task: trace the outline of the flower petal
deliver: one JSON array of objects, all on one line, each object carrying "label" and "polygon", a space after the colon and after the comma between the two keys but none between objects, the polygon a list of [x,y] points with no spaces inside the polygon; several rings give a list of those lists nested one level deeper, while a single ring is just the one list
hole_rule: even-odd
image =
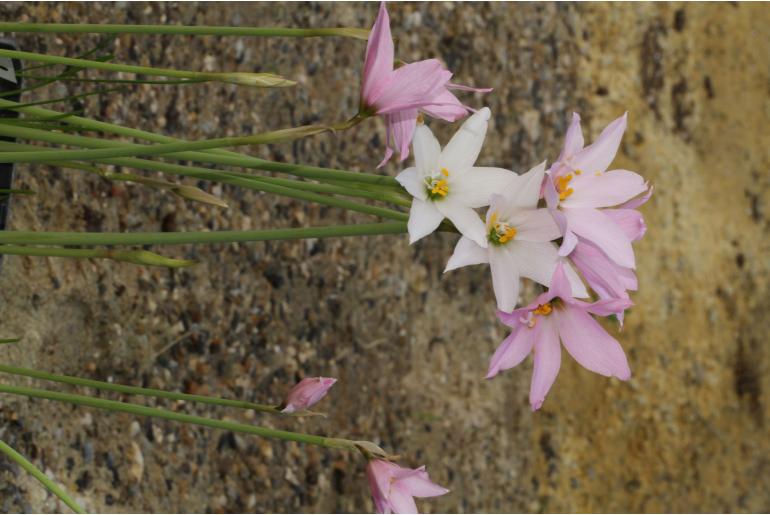
[{"label": "flower petal", "polygon": [[428,497],[434,497],[446,494],[449,490],[438,485],[431,481],[426,471],[424,466],[417,469],[413,470],[413,474],[398,479],[398,486],[408,492],[411,496],[423,498]]},{"label": "flower petal", "polygon": [[471,239],[464,236],[461,237],[456,246],[453,254],[448,261],[444,273],[462,267],[472,265],[487,263],[489,262],[488,250],[481,247]]},{"label": "flower petal", "polygon": [[[414,137],[412,142],[414,153],[416,167],[421,173],[423,177],[427,176],[438,170],[438,163],[441,152],[440,144],[431,131],[425,124],[418,124],[415,131]],[[426,188],[423,183],[423,190]]]},{"label": "flower petal", "polygon": [[469,170],[473,166],[477,159],[484,141],[491,112],[486,106],[468,118],[450,140],[443,150],[439,162],[440,166],[448,169],[450,173],[459,175]]},{"label": "flower petal", "polygon": [[519,176],[519,180],[506,190],[502,192],[510,209],[521,208],[534,208],[537,206],[541,193],[545,171],[545,161],[532,168],[524,174]]},{"label": "flower petal", "polygon": [[580,241],[570,255],[570,259],[589,285],[602,299],[615,298],[628,298],[627,290],[637,290],[637,283],[634,271],[628,268],[621,267],[613,262],[599,249],[594,245],[585,241]]},{"label": "flower petal", "polygon": [[457,195],[461,197],[463,204],[473,208],[477,208],[489,205],[491,195],[510,188],[515,181],[519,178],[514,172],[501,168],[487,167],[472,167],[469,172],[462,174],[455,179],[450,174],[450,188],[457,190]]},{"label": "flower petal", "polygon": [[631,242],[616,223],[610,217],[598,210],[589,208],[583,209],[572,209],[564,210],[570,229],[580,237],[593,243],[618,265],[628,268],[635,268],[635,260]]},{"label": "flower petal", "polygon": [[574,170],[580,170],[585,173],[592,174],[605,171],[614,159],[627,124],[627,113],[612,122],[604,129],[596,141],[572,157],[570,164]]},{"label": "flower petal", "polygon": [[423,177],[416,167],[409,167],[398,174],[395,178],[412,196],[421,200],[425,201],[427,198],[426,186]]},{"label": "flower petal", "polygon": [[571,122],[568,128],[565,138],[564,146],[560,155],[557,161],[560,162],[565,161],[579,152],[583,149],[584,141],[582,133],[580,116],[576,113],[573,112]]},{"label": "flower petal", "polygon": [[559,329],[559,334],[567,350],[574,359],[588,370],[607,376],[614,376],[625,381],[630,378],[631,372],[625,355],[619,343],[613,338],[587,313],[582,309],[576,307],[569,306],[554,313],[555,319]]},{"label": "flower petal", "polygon": [[497,302],[498,309],[507,312],[511,312],[515,307],[518,301],[520,282],[520,278],[517,263],[505,249],[500,247],[490,247],[489,252],[489,260],[492,274],[493,286]]},{"label": "flower petal", "polygon": [[432,99],[430,104],[424,105],[420,109],[431,117],[444,120],[450,122],[454,122],[468,115],[471,111],[468,107],[464,106],[449,90],[445,89],[441,91]]},{"label": "flower petal", "polygon": [[460,233],[474,241],[480,246],[484,248],[488,247],[485,224],[479,216],[473,209],[462,204],[448,197],[433,203],[440,212],[453,223]]},{"label": "flower petal", "polygon": [[381,93],[380,89],[386,84],[388,75],[393,71],[394,53],[394,47],[389,24],[389,17],[385,6],[385,2],[381,2],[377,18],[370,33],[367,44],[362,83],[362,96],[365,104],[369,105]]},{"label": "flower petal", "polygon": [[394,514],[417,514],[418,512],[416,504],[413,498],[409,493],[407,489],[398,482],[394,482],[390,488],[389,498]]},{"label": "flower petal", "polygon": [[642,238],[646,232],[647,226],[641,213],[634,209],[606,209],[602,212],[611,218],[623,231],[630,241],[635,242]]},{"label": "flower petal", "polygon": [[[566,301],[573,297],[589,297],[585,287],[580,279],[571,267],[559,258],[556,245],[548,242],[527,242],[515,240],[506,246],[516,261],[520,275],[528,278],[550,288],[549,293],[561,297]],[[561,263],[566,286],[563,290],[554,287],[552,281],[557,273],[557,266]]]},{"label": "flower petal", "polygon": [[441,90],[451,77],[451,73],[443,67],[442,63],[436,59],[429,59],[404,65],[393,71],[389,76],[388,82],[382,89],[381,94],[372,101],[377,114],[390,114],[409,109],[417,109],[430,104],[432,100]]},{"label": "flower petal", "polygon": [[528,327],[523,325],[518,325],[511,333],[498,347],[490,361],[490,363],[486,378],[489,379],[495,376],[499,371],[509,369],[514,367],[521,363],[531,352],[535,341],[533,337],[535,332]]},{"label": "flower petal", "polygon": [[410,238],[410,244],[414,243],[425,236],[433,232],[439,226],[445,216],[435,207],[435,203],[428,201],[427,202],[414,198],[412,202],[408,224],[408,230]]},{"label": "flower petal", "polygon": [[628,209],[635,209],[646,203],[651,197],[653,193],[654,188],[650,185],[649,188],[645,194],[638,197],[634,199],[632,199],[618,207]]},{"label": "flower petal", "polygon": [[647,186],[644,180],[639,174],[626,170],[613,170],[598,175],[592,174],[582,174],[574,178],[570,183],[573,193],[560,203],[564,208],[589,208],[612,207],[627,201],[646,191]]},{"label": "flower petal", "polygon": [[561,236],[561,231],[549,210],[545,208],[538,209],[524,209],[516,211],[507,221],[514,226],[517,232],[515,238],[519,241],[542,242],[548,242],[556,239]]},{"label": "flower petal", "polygon": [[559,372],[561,361],[561,350],[557,330],[551,316],[547,317],[540,317],[533,330],[534,350],[534,364],[529,397],[531,407],[533,411],[538,410],[542,405]]},{"label": "flower petal", "polygon": [[386,118],[389,134],[395,149],[399,152],[399,161],[403,162],[409,156],[409,147],[416,128],[417,109],[408,109],[402,111],[387,115]]}]

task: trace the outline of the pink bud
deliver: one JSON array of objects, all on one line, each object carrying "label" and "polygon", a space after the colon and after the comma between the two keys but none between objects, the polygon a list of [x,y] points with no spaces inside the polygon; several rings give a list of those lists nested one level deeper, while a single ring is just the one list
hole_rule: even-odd
[{"label": "pink bud", "polygon": [[314,377],[310,378],[305,378],[292,388],[288,394],[285,401],[280,407],[283,413],[292,413],[298,411],[307,409],[321,400],[332,386],[336,383],[337,379],[333,378],[319,377]]},{"label": "pink bud", "polygon": [[450,491],[430,481],[424,466],[414,469],[404,468],[385,460],[379,459],[369,460],[367,468],[367,473],[372,494],[376,509],[380,513],[418,513],[413,497],[431,497],[443,495]]}]

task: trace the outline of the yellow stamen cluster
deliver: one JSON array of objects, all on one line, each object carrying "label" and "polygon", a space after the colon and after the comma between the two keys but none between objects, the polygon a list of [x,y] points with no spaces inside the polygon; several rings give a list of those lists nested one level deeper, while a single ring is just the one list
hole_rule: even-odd
[{"label": "yellow stamen cluster", "polygon": [[514,239],[517,233],[516,228],[505,222],[498,222],[498,213],[494,212],[490,217],[488,225],[488,240],[495,244],[504,244]]},{"label": "yellow stamen cluster", "polygon": [[428,184],[429,192],[431,198],[441,197],[442,198],[446,196],[449,192],[449,186],[447,178],[449,177],[449,171],[445,168],[441,168],[440,173],[445,178],[438,178],[430,179]]},{"label": "yellow stamen cluster", "polygon": [[530,329],[536,325],[537,321],[537,316],[547,316],[551,314],[553,310],[551,303],[546,303],[539,306],[531,312],[529,314],[527,319],[522,319]]},{"label": "yellow stamen cluster", "polygon": [[[556,179],[556,188],[559,194],[559,200],[562,201],[569,197],[574,191],[573,188],[569,187],[569,182],[573,179],[573,174],[569,174]],[[577,176],[581,173],[578,169],[574,172]]]}]

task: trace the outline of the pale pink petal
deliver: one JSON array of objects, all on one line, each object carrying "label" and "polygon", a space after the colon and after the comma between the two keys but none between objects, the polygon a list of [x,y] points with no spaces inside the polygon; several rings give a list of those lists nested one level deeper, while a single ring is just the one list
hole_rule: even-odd
[{"label": "pale pink petal", "polygon": [[424,180],[424,176],[420,173],[416,167],[409,167],[398,174],[395,178],[398,183],[402,186],[414,197],[424,201],[427,199],[426,184]]},{"label": "pale pink petal", "polygon": [[333,378],[317,377],[304,378],[289,391],[283,404],[282,412],[287,413],[291,413],[311,407],[321,400],[327,393],[330,388],[335,384],[337,380]]},{"label": "pale pink petal", "polygon": [[603,299],[612,298],[628,298],[627,290],[637,290],[637,285],[636,277],[633,270],[619,266],[612,261],[599,249],[595,245],[581,240],[570,255],[570,259],[592,289]]},{"label": "pale pink petal", "polygon": [[596,141],[572,157],[570,164],[573,170],[579,170],[584,173],[591,174],[598,172],[604,172],[614,159],[627,124],[627,113],[612,122],[604,129]]},{"label": "pale pink petal", "polygon": [[509,312],[514,309],[518,300],[520,284],[520,278],[517,263],[505,249],[504,247],[490,247],[489,252],[489,258],[492,276],[493,286],[499,310]]},{"label": "pale pink petal", "polygon": [[558,163],[564,161],[578,153],[583,149],[584,141],[580,121],[580,116],[576,113],[573,112],[571,122],[568,128],[565,138],[564,146],[558,159]]},{"label": "pale pink petal", "polygon": [[378,15],[368,39],[362,84],[362,97],[366,105],[372,105],[373,100],[381,94],[381,88],[385,86],[389,75],[393,71],[394,53],[394,47],[389,24],[389,17],[385,6],[385,2],[381,2]]},{"label": "pale pink petal", "polygon": [[491,359],[486,378],[490,379],[496,375],[500,371],[509,369],[514,367],[521,363],[531,352],[535,341],[533,337],[535,333],[527,326],[519,324],[503,342],[499,346]]},{"label": "pale pink petal", "polygon": [[377,114],[388,114],[410,109],[417,109],[429,104],[434,97],[440,92],[452,74],[444,68],[440,61],[433,58],[404,65],[396,69],[390,74],[388,83],[383,89],[380,95],[371,102],[376,109]]},{"label": "pale pink petal", "polygon": [[418,513],[416,503],[405,487],[398,482],[391,484],[389,495],[389,500],[394,514],[414,514]]},{"label": "pale pink petal", "polygon": [[508,222],[516,229],[515,241],[545,242],[549,242],[560,237],[561,233],[560,229],[549,210],[545,208],[538,209],[523,209],[516,212],[508,218]]},{"label": "pale pink petal", "polygon": [[574,301],[574,297],[572,293],[572,284],[568,276],[569,266],[565,266],[564,262],[560,260],[555,266],[552,277],[549,284],[549,294],[560,299],[566,303],[570,303]]},{"label": "pale pink petal", "polygon": [[435,207],[435,203],[430,201],[424,201],[414,198],[412,202],[408,224],[408,229],[411,245],[420,239],[436,230],[445,216]]},{"label": "pale pink petal", "polygon": [[449,492],[449,490],[438,485],[431,481],[423,465],[417,469],[413,470],[412,473],[401,478],[397,476],[399,486],[405,489],[411,496],[421,498],[441,496]]},{"label": "pale pink petal", "polygon": [[641,213],[634,209],[606,209],[602,212],[612,219],[621,229],[630,241],[634,242],[640,240],[646,232],[647,226]]},{"label": "pale pink petal", "polygon": [[484,141],[491,112],[486,106],[468,118],[450,140],[443,150],[439,162],[440,166],[446,168],[452,174],[461,174],[470,170],[476,161]]},{"label": "pale pink petal", "polygon": [[428,104],[423,105],[420,109],[430,116],[450,122],[454,122],[466,116],[471,112],[469,108],[465,106],[449,91],[445,89],[437,94]]},{"label": "pale pink petal", "polygon": [[627,298],[623,299],[604,299],[590,304],[584,303],[583,309],[588,312],[600,316],[606,316],[621,313],[632,306],[634,304],[630,299]]},{"label": "pale pink petal", "polygon": [[521,241],[516,239],[506,245],[506,248],[515,260],[521,276],[526,277],[545,286],[550,284],[558,259],[557,248],[554,244],[547,242],[537,242]]},{"label": "pale pink petal", "polygon": [[[416,166],[423,176],[428,176],[438,171],[438,163],[441,152],[440,144],[431,131],[425,124],[418,124],[416,128],[412,142]],[[423,191],[425,186],[423,185]]]},{"label": "pale pink petal", "polygon": [[399,161],[403,162],[409,156],[409,148],[416,126],[417,111],[408,109],[403,111],[397,112],[386,116],[386,122],[388,126],[389,140],[393,142],[394,147],[399,153]]},{"label": "pale pink petal", "polygon": [[618,225],[609,217],[599,210],[587,208],[585,209],[570,209],[564,211],[570,230],[582,238],[593,243],[618,265],[628,268],[635,268],[634,254],[630,241]]},{"label": "pale pink petal", "polygon": [[564,208],[596,208],[616,206],[646,191],[647,187],[645,181],[639,174],[626,170],[613,170],[598,175],[592,174],[582,174],[572,179],[569,186],[573,189],[573,193],[560,203]]},{"label": "pale pink petal", "polygon": [[631,374],[626,357],[619,343],[606,332],[589,314],[579,308],[568,306],[553,313],[559,329],[559,334],[565,347],[572,357],[588,370],[607,376],[613,376],[623,380],[629,379]]},{"label": "pale pink petal", "polygon": [[399,468],[396,466],[383,460],[376,459],[368,461],[367,468],[367,475],[370,488],[377,512],[385,514],[392,512],[388,498],[391,481],[393,475],[394,467]]},{"label": "pale pink petal", "polygon": [[476,212],[472,209],[451,198],[451,190],[450,194],[444,199],[433,202],[437,209],[454,224],[458,231],[464,236],[468,237],[482,247],[486,248],[488,244],[485,224]]},{"label": "pale pink petal", "polygon": [[479,246],[479,245],[467,237],[461,237],[456,246],[453,254],[448,261],[444,273],[462,267],[472,265],[489,263],[488,250]]},{"label": "pale pink petal", "polygon": [[649,188],[645,194],[640,196],[625,203],[617,207],[628,209],[635,209],[646,203],[651,197],[653,193],[653,187],[649,185]]},{"label": "pale pink petal", "polygon": [[498,310],[497,313],[498,319],[507,326],[515,329],[519,327],[523,324],[522,320],[526,320],[528,314],[539,306],[553,299],[550,297],[546,297],[546,293],[542,293],[531,303],[525,307],[519,308],[509,312]]},{"label": "pale pink petal", "polygon": [[532,338],[535,340],[534,349],[534,364],[529,397],[531,407],[533,411],[538,410],[542,405],[559,372],[561,361],[561,350],[557,330],[551,316],[540,317],[533,329],[534,334]]},{"label": "pale pink petal", "polygon": [[461,196],[461,202],[465,205],[473,208],[477,208],[489,205],[491,195],[503,191],[510,187],[519,177],[513,172],[502,168],[486,167],[472,167],[469,172],[460,175],[456,179],[450,176],[450,189],[457,191],[458,196]]}]

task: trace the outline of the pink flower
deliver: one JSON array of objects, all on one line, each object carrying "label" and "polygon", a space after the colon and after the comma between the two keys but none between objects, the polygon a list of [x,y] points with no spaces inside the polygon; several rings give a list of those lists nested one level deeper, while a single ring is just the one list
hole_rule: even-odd
[{"label": "pink flower", "polygon": [[626,170],[616,170],[606,171],[615,156],[626,127],[627,113],[608,125],[594,143],[584,148],[579,116],[573,112],[573,118],[566,135],[564,147],[558,159],[551,167],[549,172],[550,180],[546,181],[544,193],[548,206],[560,227],[564,238],[559,253],[563,256],[569,255],[580,240],[588,241],[603,252],[612,261],[620,267],[632,269],[636,266],[630,239],[614,217],[606,208],[620,205],[647,191],[648,186],[640,175]]},{"label": "pink flower", "polygon": [[589,314],[604,316],[624,310],[631,305],[631,301],[626,299],[601,300],[591,304],[574,299],[562,263],[555,270],[549,290],[539,296],[528,306],[509,313],[498,311],[499,319],[514,330],[500,345],[491,360],[486,378],[492,378],[500,371],[515,367],[530,353],[534,353],[534,366],[530,390],[530,403],[533,411],[541,407],[560,369],[561,359],[560,339],[573,359],[589,370],[607,376],[613,376],[627,381],[631,374],[626,357],[619,343],[606,332]]},{"label": "pink flower", "polygon": [[291,413],[309,408],[321,400],[332,386],[336,383],[337,379],[333,378],[320,377],[304,378],[290,390],[284,402],[280,407],[283,413]]},{"label": "pink flower", "polygon": [[369,461],[367,468],[367,474],[373,498],[377,512],[382,514],[399,513],[418,513],[413,497],[433,497],[446,494],[450,491],[430,481],[424,466],[414,469],[403,468],[393,463],[380,459],[374,459]]},{"label": "pink flower", "polygon": [[397,149],[403,162],[408,156],[410,143],[415,130],[418,111],[422,111],[430,116],[453,122],[466,116],[473,110],[465,106],[451,93],[450,89],[487,92],[492,89],[477,89],[449,83],[452,74],[436,59],[430,59],[404,65],[394,70],[394,47],[389,24],[389,17],[383,1],[368,41],[363,73],[361,101],[363,111],[383,116],[387,126],[387,145],[385,157],[378,167],[383,166]]}]

